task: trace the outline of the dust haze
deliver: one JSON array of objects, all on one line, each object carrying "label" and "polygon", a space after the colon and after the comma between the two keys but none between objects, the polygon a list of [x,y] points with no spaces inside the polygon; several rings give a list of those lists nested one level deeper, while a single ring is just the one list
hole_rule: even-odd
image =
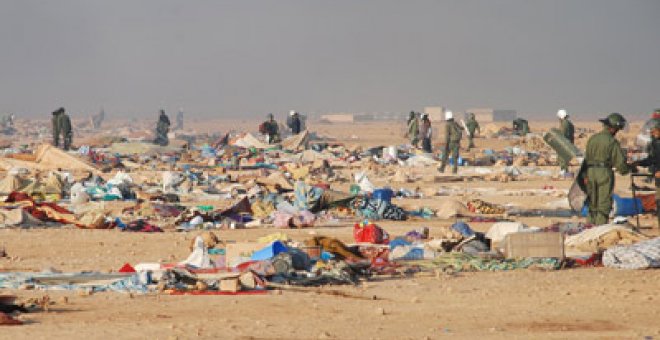
[{"label": "dust haze", "polygon": [[660,2],[656,1],[331,1],[181,1],[159,0],[129,1],[48,1],[4,0],[0,12],[0,112],[12,112],[25,117],[46,116],[58,106],[65,106],[75,120],[104,108],[109,117],[155,117],[159,107],[173,113],[182,106],[189,117],[261,117],[269,112],[280,114],[292,109],[314,114],[333,112],[402,112],[438,104],[458,111],[473,107],[513,108],[528,118],[551,118],[559,107],[567,107],[576,119],[594,118],[605,112],[619,111],[632,118],[646,116],[654,107],[660,107],[660,45],[658,41],[660,29]]}]

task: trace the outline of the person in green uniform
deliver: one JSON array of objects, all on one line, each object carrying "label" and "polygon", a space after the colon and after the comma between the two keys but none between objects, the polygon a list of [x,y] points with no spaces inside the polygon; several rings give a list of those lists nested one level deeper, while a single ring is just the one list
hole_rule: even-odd
[{"label": "person in green uniform", "polygon": [[444,172],[448,159],[450,151],[453,159],[452,171],[453,175],[457,173],[458,161],[459,154],[460,142],[462,135],[462,129],[454,119],[452,111],[447,111],[445,114],[446,123],[445,130],[445,143],[441,166],[438,169],[439,172]]},{"label": "person in green uniform", "polygon": [[419,122],[416,113],[412,110],[407,121],[407,128],[406,137],[409,138],[410,142],[413,147],[417,148],[419,140]]},{"label": "person in green uniform", "polygon": [[53,112],[52,113],[52,120],[51,118],[52,125],[53,145],[58,148],[60,143],[59,143],[61,132],[60,124],[59,119],[60,114],[64,113],[64,108],[60,108]]},{"label": "person in green uniform", "polygon": [[63,150],[69,150],[71,146],[72,142],[73,136],[72,126],[70,118],[63,108],[60,108],[61,112],[58,117],[58,122],[59,128],[63,138]]},{"label": "person in green uniform", "polygon": [[606,224],[612,209],[612,195],[615,178],[613,171],[613,167],[622,175],[628,174],[631,170],[626,161],[624,153],[618,141],[613,137],[626,126],[626,120],[620,113],[613,113],[600,120],[604,125],[604,129],[590,137],[587,143],[584,161],[578,179],[584,181],[586,188],[588,211],[588,221],[593,224],[598,225]]},{"label": "person in green uniform", "polygon": [[[562,135],[569,141],[574,145],[574,133],[575,129],[573,123],[569,120],[569,116],[566,110],[560,109],[557,114],[557,115],[560,120],[560,130]],[[560,167],[561,175],[564,175],[568,173],[568,163],[561,158],[559,158]]]},{"label": "person in green uniform", "polygon": [[634,166],[640,166],[649,168],[652,172],[651,175],[655,178],[656,196],[656,214],[658,221],[658,226],[660,229],[660,170],[654,170],[656,169],[660,169],[660,121],[657,121],[651,130],[651,142],[647,146],[647,158],[638,161],[633,163]]},{"label": "person in green uniform", "polygon": [[480,127],[478,122],[476,121],[474,113],[469,113],[466,124],[468,135],[468,140],[469,144],[467,149],[469,150],[474,147],[475,147],[473,140],[476,131],[480,131]]},{"label": "person in green uniform", "polygon": [[530,132],[529,125],[528,121],[524,119],[520,118],[518,118],[513,121],[513,129],[515,134],[521,136],[525,136]]}]

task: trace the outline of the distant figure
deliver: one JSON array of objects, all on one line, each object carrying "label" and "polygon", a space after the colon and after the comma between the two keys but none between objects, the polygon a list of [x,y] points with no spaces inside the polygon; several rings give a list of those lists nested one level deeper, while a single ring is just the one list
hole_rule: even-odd
[{"label": "distant figure", "polygon": [[72,126],[69,116],[65,113],[65,109],[62,107],[57,110],[53,112],[52,122],[53,130],[54,146],[59,147],[60,145],[59,140],[61,135],[63,140],[63,150],[69,150],[71,146],[73,137]]},{"label": "distant figure", "polygon": [[419,129],[419,133],[422,138],[422,148],[425,153],[432,153],[431,139],[432,137],[432,128],[431,123],[429,119],[428,114],[422,114],[421,119],[422,117],[421,125]]},{"label": "distant figure", "polygon": [[462,137],[462,129],[454,119],[452,111],[447,111],[445,114],[446,125],[445,130],[445,141],[444,152],[443,152],[441,165],[438,169],[439,172],[444,172],[448,160],[449,154],[451,151],[453,160],[452,171],[453,175],[457,173],[458,159],[459,155],[460,141]]},{"label": "distant figure", "polygon": [[291,110],[289,116],[290,114],[290,116],[288,120],[288,125],[291,129],[293,135],[298,135],[301,131],[301,120],[299,115],[297,111]]},{"label": "distant figure", "polygon": [[259,132],[267,136],[267,143],[272,144],[279,142],[280,140],[278,123],[274,119],[273,113],[267,114],[267,120],[261,124],[259,128]]},{"label": "distant figure", "polygon": [[184,115],[183,108],[180,108],[177,114],[176,119],[176,124],[173,130],[182,130],[184,127]]},{"label": "distant figure", "polygon": [[407,137],[413,147],[417,148],[419,140],[419,121],[415,112],[411,111],[408,118],[407,123],[407,131],[405,137]]},{"label": "distant figure", "polygon": [[466,124],[466,126],[468,134],[468,150],[475,147],[473,140],[476,132],[478,131],[480,134],[480,126],[478,122],[476,121],[475,114],[473,113],[469,113],[468,118]]},{"label": "distant figure", "polygon": [[[560,109],[557,113],[557,115],[560,120],[560,130],[563,136],[574,145],[574,131],[575,131],[573,123],[569,120],[569,116],[566,110]],[[568,171],[568,163],[561,158],[559,158],[561,175],[565,175]]]},{"label": "distant figure", "polygon": [[92,128],[96,130],[96,129],[100,129],[105,117],[105,113],[102,107],[100,111],[98,114],[92,116],[91,118]]},{"label": "distant figure", "polygon": [[168,137],[169,129],[171,124],[169,119],[164,110],[161,109],[160,112],[159,117],[156,128],[156,138],[154,141],[155,144],[163,146],[167,146],[169,143]]},{"label": "distant figure", "polygon": [[0,120],[0,127],[2,128],[2,132],[5,133],[11,134],[15,132],[14,125],[14,115],[12,114],[5,114]]},{"label": "distant figure", "polygon": [[513,126],[514,134],[521,136],[525,136],[530,132],[529,128],[529,124],[527,120],[520,118],[518,118],[513,121]]}]

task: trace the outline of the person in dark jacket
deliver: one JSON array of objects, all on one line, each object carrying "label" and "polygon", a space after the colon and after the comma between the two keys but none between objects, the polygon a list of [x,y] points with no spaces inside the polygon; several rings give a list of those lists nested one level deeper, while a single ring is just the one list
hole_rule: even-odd
[{"label": "person in dark jacket", "polygon": [[656,196],[656,214],[658,221],[658,226],[660,229],[660,170],[654,170],[656,169],[660,169],[660,121],[655,123],[655,124],[651,130],[651,142],[647,146],[647,158],[632,163],[635,166],[639,166],[646,167],[652,170],[651,176],[655,178]]},{"label": "person in dark jacket", "polygon": [[290,112],[290,127],[293,135],[298,135],[301,131],[301,122],[299,114],[296,111],[292,110]]},{"label": "person in dark jacket", "polygon": [[163,146],[167,146],[169,143],[168,135],[170,126],[171,124],[169,118],[166,114],[164,110],[161,109],[156,127],[156,138],[154,141],[155,144]]},{"label": "person in dark jacket", "polygon": [[267,136],[267,142],[270,144],[274,144],[280,142],[279,127],[277,121],[274,120],[274,115],[271,113],[269,113],[266,121],[261,124],[260,128],[260,132]]},{"label": "person in dark jacket", "polygon": [[422,139],[422,144],[423,152],[428,153],[432,153],[432,147],[431,143],[432,135],[432,129],[431,122],[429,118],[428,114],[422,114],[421,118],[422,118],[420,127],[419,128],[419,134]]},{"label": "person in dark jacket", "polygon": [[64,108],[60,108],[53,112],[52,113],[52,120],[51,118],[52,125],[53,145],[58,148],[60,144],[59,140],[60,140],[61,131],[59,119],[60,114],[64,113]]}]

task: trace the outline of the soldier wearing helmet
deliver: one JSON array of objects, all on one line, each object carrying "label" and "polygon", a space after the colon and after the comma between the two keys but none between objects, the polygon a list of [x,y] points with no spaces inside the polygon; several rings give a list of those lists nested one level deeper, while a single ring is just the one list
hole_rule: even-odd
[{"label": "soldier wearing helmet", "polygon": [[[557,115],[560,120],[560,130],[562,135],[569,141],[573,144],[574,142],[574,133],[575,129],[573,123],[569,119],[569,115],[565,109],[560,109],[557,113]],[[568,170],[568,164],[564,160],[560,158],[559,163],[560,161],[560,167],[562,175],[566,174]]]},{"label": "soldier wearing helmet", "polygon": [[598,225],[606,224],[612,209],[612,194],[614,186],[614,178],[613,167],[622,175],[628,174],[631,170],[626,161],[624,153],[618,141],[613,137],[626,126],[626,120],[620,113],[613,113],[600,120],[604,124],[604,129],[590,137],[587,143],[583,166],[577,179],[586,187],[588,210],[588,222]]}]

